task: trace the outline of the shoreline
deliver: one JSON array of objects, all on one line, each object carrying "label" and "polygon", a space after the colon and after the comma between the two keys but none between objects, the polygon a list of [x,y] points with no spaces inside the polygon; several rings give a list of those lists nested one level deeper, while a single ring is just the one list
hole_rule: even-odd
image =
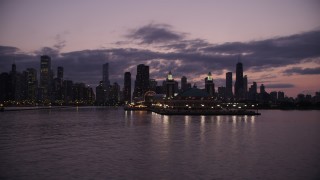
[{"label": "shoreline", "polygon": [[[52,109],[62,109],[67,108],[86,107],[98,107],[102,108],[113,107],[120,107],[124,108],[125,111],[149,111],[154,112],[156,113],[161,111],[146,109],[148,108],[127,108],[124,106],[94,106],[90,105],[86,106],[75,106],[71,105],[69,106],[12,106],[2,107],[0,108],[0,112],[19,111],[35,110]],[[316,110],[320,110],[320,108],[305,108],[299,107],[301,108],[259,108],[259,110],[278,110],[287,111],[296,110],[303,111]],[[186,112],[186,114],[176,113],[178,115],[189,115],[200,114],[202,113],[196,113],[188,112],[190,113]],[[221,114],[224,115],[234,115],[231,113],[232,114],[223,113]],[[218,113],[211,113],[212,115],[216,115]],[[255,109],[248,109],[252,111]],[[168,114],[172,114],[174,113],[170,113]],[[157,113],[160,114],[162,113]]]},{"label": "shoreline", "polygon": [[6,108],[2,109],[2,112],[15,111],[21,111],[36,110],[51,109],[57,109],[70,108],[75,106],[31,106],[19,107],[13,106],[11,107],[4,107]]}]

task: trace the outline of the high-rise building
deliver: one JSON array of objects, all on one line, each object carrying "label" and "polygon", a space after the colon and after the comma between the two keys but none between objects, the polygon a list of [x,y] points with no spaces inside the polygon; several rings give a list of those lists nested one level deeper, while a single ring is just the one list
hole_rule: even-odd
[{"label": "high-rise building", "polygon": [[190,89],[192,87],[191,83],[187,83],[187,89]]},{"label": "high-rise building", "polygon": [[125,72],[124,77],[124,81],[123,94],[125,103],[130,103],[131,101],[131,73],[129,72]]},{"label": "high-rise building", "polygon": [[236,73],[235,90],[235,95],[236,99],[243,99],[244,97],[244,89],[243,72],[243,66],[241,62],[238,62],[236,66]]},{"label": "high-rise building", "polygon": [[106,90],[104,86],[104,82],[102,81],[101,80],[99,84],[96,88],[96,101],[97,105],[105,105],[106,94]]},{"label": "high-rise building", "polygon": [[244,98],[247,99],[248,87],[248,81],[247,76],[246,74],[243,78],[243,86],[244,84],[243,88],[244,92],[243,93]]},{"label": "high-rise building", "polygon": [[11,86],[10,79],[10,77],[9,73],[5,73],[5,72],[0,74],[0,101],[6,101],[10,100]]},{"label": "high-rise building", "polygon": [[42,90],[42,95],[41,100],[50,100],[51,98],[52,80],[53,72],[52,74],[51,67],[51,59],[49,56],[45,55],[43,56],[41,56],[40,67],[40,87]]},{"label": "high-rise building", "polygon": [[106,63],[104,64],[103,65],[103,83],[105,87],[109,87],[110,83],[109,78],[109,65],[110,64]]},{"label": "high-rise building", "polygon": [[16,68],[16,64],[14,62],[12,65],[11,72],[13,73],[17,73]]},{"label": "high-rise building", "polygon": [[32,68],[27,68],[26,73],[27,71],[27,80],[26,78],[27,84],[27,99],[30,100],[35,101],[37,97],[37,87],[38,83],[37,78],[37,73],[36,69]]},{"label": "high-rise building", "polygon": [[62,79],[63,79],[64,69],[63,67],[59,66],[57,69],[57,78]]},{"label": "high-rise building", "polygon": [[311,94],[307,94],[305,98],[305,99],[307,102],[311,102],[312,101],[312,97]]},{"label": "high-rise building", "polygon": [[266,93],[264,84],[261,84],[260,89],[260,94]]},{"label": "high-rise building", "polygon": [[154,79],[150,79],[149,82],[149,90],[154,91],[156,91],[157,81]]},{"label": "high-rise building", "polygon": [[301,93],[297,95],[296,100],[298,102],[304,102],[305,100],[305,94],[301,94]]},{"label": "high-rise building", "polygon": [[272,91],[271,93],[270,91],[270,96],[271,100],[273,103],[277,102],[277,98],[278,100],[277,96],[277,92],[276,91]]},{"label": "high-rise building", "polygon": [[233,97],[232,86],[232,72],[227,72],[226,75],[226,97],[229,98],[229,99]]},{"label": "high-rise building", "polygon": [[111,105],[117,105],[120,101],[120,87],[118,83],[114,82],[115,83],[111,86],[110,90],[110,94],[109,101]]},{"label": "high-rise building", "polygon": [[109,74],[109,63],[105,63],[104,65],[103,63],[103,70],[102,74],[103,78],[102,82],[103,80],[103,85],[106,91],[106,95],[105,100],[106,102],[109,98],[109,94],[110,88],[109,90],[110,85]]},{"label": "high-rise building", "polygon": [[76,105],[89,104],[93,104],[94,98],[95,96],[91,87],[90,86],[83,83],[75,83],[72,88],[73,92],[73,100]]},{"label": "high-rise building", "polygon": [[213,78],[212,77],[211,72],[209,72],[207,77],[205,79],[205,89],[207,93],[211,96],[214,96],[215,94],[215,86],[213,82]]},{"label": "high-rise building", "polygon": [[258,100],[257,99],[257,83],[256,82],[252,82],[254,83],[250,86],[248,94],[248,99],[252,101]]},{"label": "high-rise building", "polygon": [[171,71],[168,74],[166,81],[166,98],[172,98],[174,97],[175,89],[175,84],[176,84],[173,78]]},{"label": "high-rise building", "polygon": [[21,78],[20,83],[21,83],[20,86],[21,90],[20,95],[20,100],[27,100],[28,98],[28,73],[26,69],[25,72],[24,70],[20,76],[20,80]]},{"label": "high-rise building", "polygon": [[18,101],[22,100],[22,86],[23,82],[22,79],[22,75],[16,71],[16,65],[14,64],[12,64],[12,68],[10,74],[10,84],[9,99],[11,100]]},{"label": "high-rise building", "polygon": [[85,102],[86,98],[86,85],[83,83],[74,83],[72,88],[73,90],[73,101],[80,104],[83,103],[84,100]]},{"label": "high-rise building", "polygon": [[284,92],[280,91],[279,90],[277,96],[279,101],[283,101],[285,98],[285,96]]},{"label": "high-rise building", "polygon": [[181,81],[181,90],[182,92],[186,90],[187,89],[188,89],[187,83],[188,85],[187,80],[188,79],[184,76],[182,76]]},{"label": "high-rise building", "polygon": [[179,82],[178,81],[174,81],[175,83],[174,91],[176,95],[177,94],[179,93]]},{"label": "high-rise building", "polygon": [[86,98],[86,102],[84,103],[89,104],[93,105],[92,104],[94,103],[95,99],[95,95],[93,89],[88,85],[87,84],[86,91],[87,95]]},{"label": "high-rise building", "polygon": [[149,66],[145,66],[144,64],[139,64],[137,67],[137,71],[135,83],[134,93],[133,97],[136,98],[143,98],[144,94],[149,90]]},{"label": "high-rise building", "polygon": [[218,87],[218,96],[219,98],[224,100],[226,97],[226,87],[225,87],[221,86],[223,87]]},{"label": "high-rise building", "polygon": [[270,95],[266,92],[264,84],[261,84],[260,89],[259,99],[260,103],[266,104],[267,103],[271,100],[270,97]]},{"label": "high-rise building", "polygon": [[73,99],[73,88],[72,90],[73,85],[73,81],[69,80],[64,80],[63,83],[63,96],[64,102],[65,104],[69,104]]},{"label": "high-rise building", "polygon": [[254,81],[252,87],[251,85],[252,90],[256,95],[257,93],[257,83],[255,82]]},{"label": "high-rise building", "polygon": [[52,91],[54,99],[57,100],[63,101],[61,100],[65,99],[63,97],[63,67],[59,66],[57,69],[57,78],[54,78],[53,83]]}]

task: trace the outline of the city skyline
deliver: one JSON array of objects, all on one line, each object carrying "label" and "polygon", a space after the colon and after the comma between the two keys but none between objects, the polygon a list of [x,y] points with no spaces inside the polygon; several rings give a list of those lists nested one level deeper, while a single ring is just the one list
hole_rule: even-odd
[{"label": "city skyline", "polygon": [[[286,95],[296,97],[298,93],[313,94],[320,89],[320,85],[317,80],[320,76],[320,35],[319,13],[317,9],[320,3],[315,1],[273,1],[263,2],[247,1],[231,3],[214,1],[197,3],[193,2],[170,2],[172,6],[168,7],[168,2],[154,2],[154,4],[141,1],[135,4],[127,2],[120,3],[113,1],[95,1],[95,3],[83,1],[74,6],[72,1],[66,3],[61,1],[53,2],[30,1],[22,2],[3,1],[0,6],[2,11],[0,21],[4,25],[0,34],[0,73],[10,71],[12,63],[16,62],[18,71],[22,71],[28,68],[35,68],[40,75],[39,62],[40,56],[45,54],[51,57],[52,70],[60,66],[64,67],[64,78],[88,84],[92,87],[97,87],[101,79],[101,65],[109,62],[109,75],[110,85],[117,81],[122,87],[124,72],[130,72],[132,77],[136,77],[136,65],[143,64],[150,66],[150,76],[160,82],[165,79],[167,73],[171,70],[175,78],[187,77],[189,83],[196,84],[204,88],[203,80],[210,71],[216,87],[225,86],[225,73],[230,72],[236,73],[235,64],[239,61],[237,56],[241,55],[240,60],[244,65],[244,75],[247,75],[249,86],[254,82],[265,85],[267,91],[285,91]],[[120,13],[122,8],[127,11],[125,15]],[[72,13],[68,10],[81,12],[82,14]]]},{"label": "city skyline", "polygon": [[[52,101],[59,100],[69,100],[70,96],[67,89],[71,87],[68,83],[74,85],[76,90],[80,84],[81,88],[85,88],[96,97],[96,102],[101,105],[115,97],[116,101],[129,103],[130,101],[139,100],[144,96],[147,91],[152,91],[158,94],[168,94],[167,84],[171,82],[173,86],[170,93],[172,97],[189,89],[194,88],[199,88],[213,97],[231,100],[237,101],[246,100],[258,100],[257,94],[268,94],[266,98],[274,97],[274,93],[282,93],[281,97],[294,98],[299,98],[300,95],[310,95],[312,98],[312,94],[306,93],[308,94],[299,93],[296,97],[288,96],[283,90],[275,91],[266,91],[264,83],[260,84],[260,92],[257,91],[257,82],[253,81],[251,85],[248,82],[247,75],[243,75],[243,65],[240,61],[236,65],[236,77],[234,79],[231,71],[225,74],[225,86],[216,87],[210,71],[199,86],[196,84],[187,83],[187,79],[184,75],[180,78],[174,78],[171,71],[169,71],[166,78],[158,81],[150,77],[149,66],[142,64],[136,65],[136,70],[137,74],[136,79],[131,79],[131,72],[125,72],[123,76],[123,87],[116,82],[112,84],[109,81],[109,63],[102,64],[102,68],[101,79],[93,92],[94,87],[92,87],[83,82],[73,82],[73,80],[63,78],[64,71],[64,67],[60,66],[57,67],[57,71],[56,75],[51,67],[51,58],[47,55],[40,56],[40,65],[39,86],[37,86],[38,82],[37,70],[31,67],[27,68],[21,72],[17,71],[17,66],[14,62],[11,66],[11,71],[1,73],[1,82],[4,86],[2,90],[6,91],[7,83],[11,84],[10,80],[13,82],[12,91],[15,100],[28,100],[47,100],[51,99]],[[23,84],[17,86],[14,84]],[[318,96],[319,91],[315,93]],[[232,84],[233,79],[236,81]],[[17,92],[14,88],[18,88]],[[132,81],[134,82],[132,87]],[[9,91],[9,97],[11,92]],[[32,89],[30,93],[30,88]]]}]

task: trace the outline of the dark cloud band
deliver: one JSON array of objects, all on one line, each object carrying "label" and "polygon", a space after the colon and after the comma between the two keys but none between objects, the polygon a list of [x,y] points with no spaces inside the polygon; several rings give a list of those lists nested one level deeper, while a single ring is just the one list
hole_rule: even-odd
[{"label": "dark cloud band", "polygon": [[306,75],[315,75],[320,74],[320,67],[314,68],[309,68],[293,67],[295,68],[291,68],[284,71],[282,72],[285,73],[287,75],[297,74]]}]

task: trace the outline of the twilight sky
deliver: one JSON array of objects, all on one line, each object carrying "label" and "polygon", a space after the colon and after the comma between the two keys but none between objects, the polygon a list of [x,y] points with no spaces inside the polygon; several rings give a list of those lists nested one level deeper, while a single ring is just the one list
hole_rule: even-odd
[{"label": "twilight sky", "polygon": [[123,86],[123,75],[125,71],[130,71],[135,80],[136,66],[142,63],[150,65],[150,77],[159,80],[158,85],[164,78],[170,69],[175,79],[179,81],[182,75],[186,76],[191,83],[196,83],[200,88],[204,84],[203,80],[208,71],[212,72],[216,86],[225,86],[225,75],[226,71],[233,71],[235,81],[235,66],[240,55],[250,84],[255,81],[259,84],[264,83],[268,92],[275,90],[285,91],[288,96],[295,96],[299,93],[312,93],[320,90],[320,0],[314,0],[244,0],[240,1],[222,0],[193,1],[177,0],[164,0],[160,1],[144,0],[131,1],[127,0],[90,0],[85,1],[75,0],[57,0],[53,1],[33,0],[0,0],[0,73],[9,71],[13,62],[17,63],[17,70],[22,71],[29,67],[40,69],[39,56],[46,53],[52,57],[52,66],[55,72],[57,66],[63,66],[65,70],[65,79],[70,79],[76,82],[84,82],[95,87],[102,78],[102,64],[106,62],[110,63],[110,80]]}]

